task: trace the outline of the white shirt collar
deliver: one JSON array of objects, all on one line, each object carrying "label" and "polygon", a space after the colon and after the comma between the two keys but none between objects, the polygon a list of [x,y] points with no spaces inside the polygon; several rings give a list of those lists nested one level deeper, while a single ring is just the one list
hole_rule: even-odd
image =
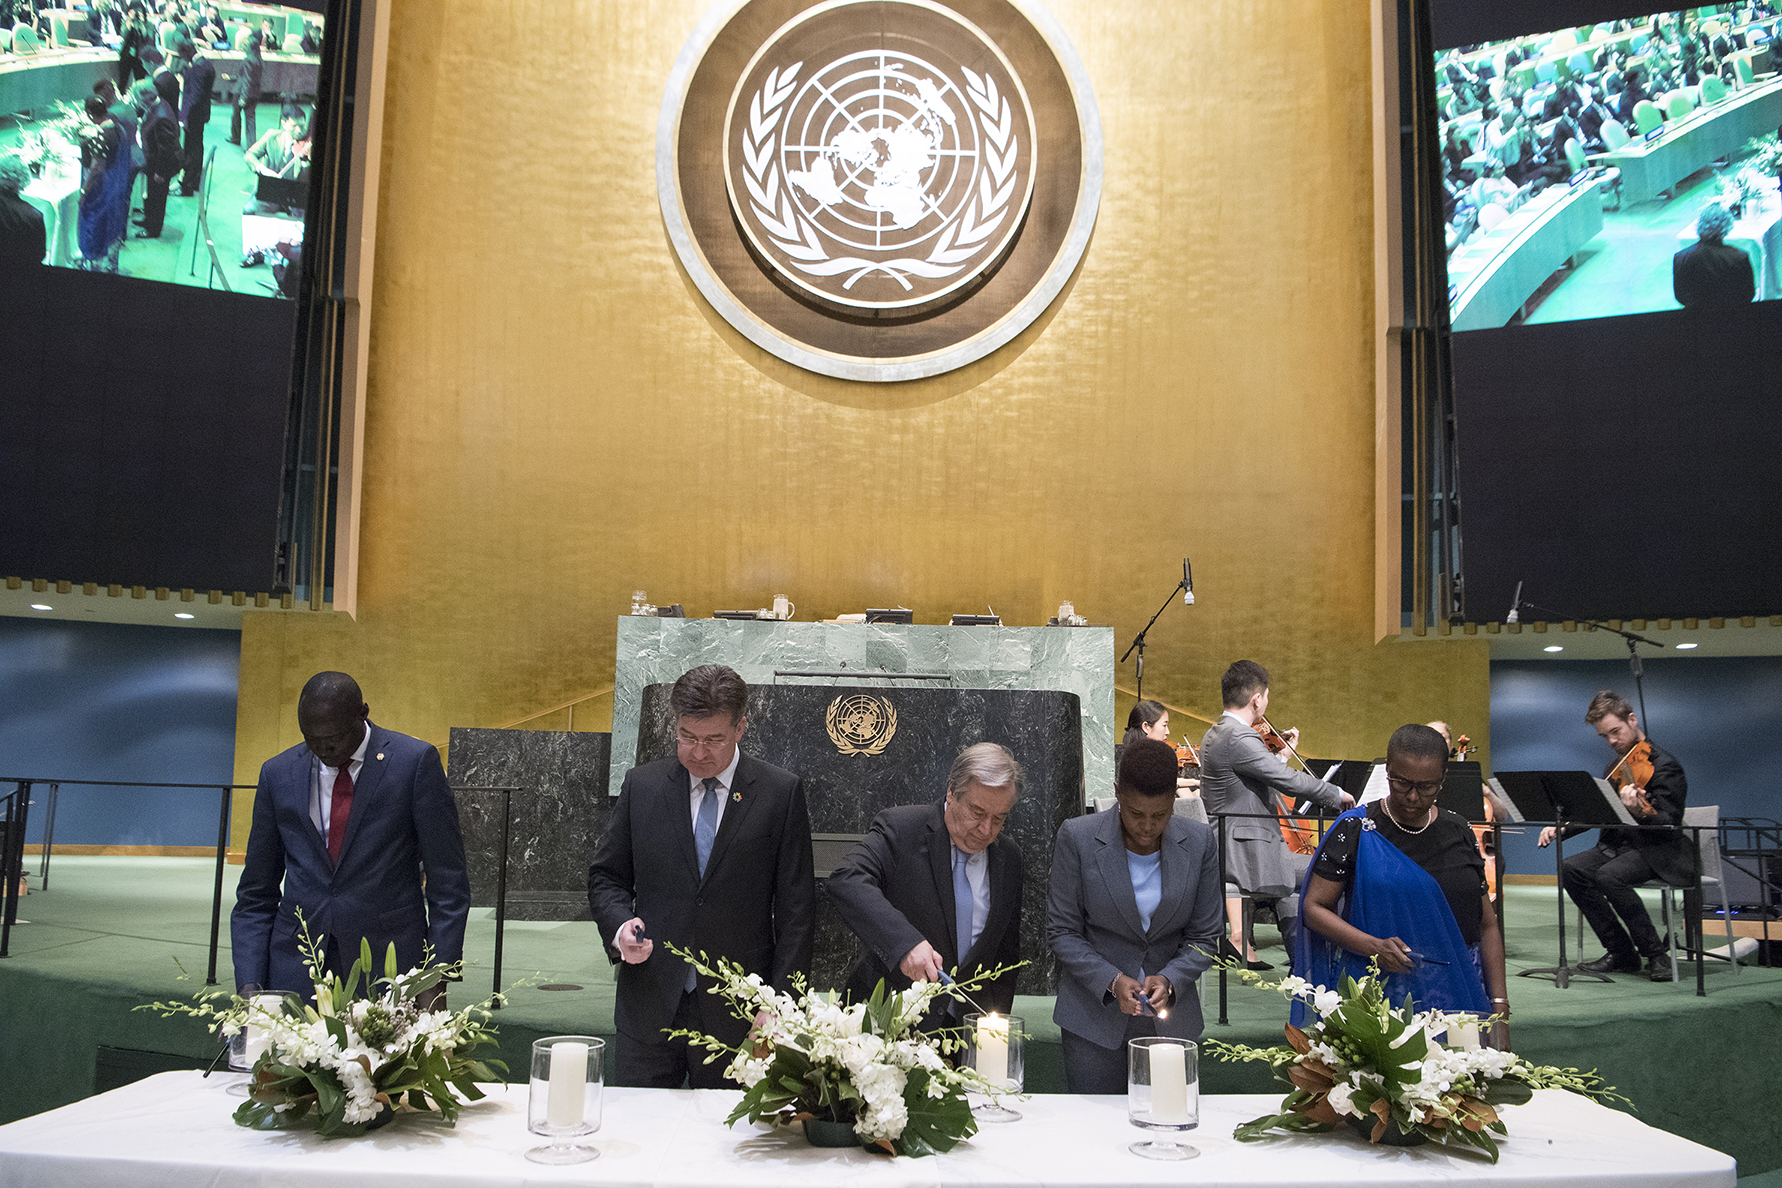
[{"label": "white shirt collar", "polygon": [[[727,792],[733,787],[735,774],[740,761],[741,754],[740,745],[734,753],[730,762],[715,778],[719,781],[720,791]],[[702,790],[702,779],[689,773],[690,783],[690,791],[696,793]]]},{"label": "white shirt collar", "polygon": [[[353,774],[358,765],[362,765],[369,746],[370,725],[367,721],[364,725],[362,738],[349,760],[349,775]],[[322,763],[323,770],[327,772],[334,772],[339,770]]]}]

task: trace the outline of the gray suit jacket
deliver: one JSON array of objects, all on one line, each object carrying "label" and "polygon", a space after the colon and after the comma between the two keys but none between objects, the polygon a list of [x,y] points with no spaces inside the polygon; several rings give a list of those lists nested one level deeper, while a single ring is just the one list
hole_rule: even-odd
[{"label": "gray suit jacket", "polygon": [[[1333,811],[1340,809],[1342,790],[1301,771],[1290,768],[1268,750],[1257,731],[1224,715],[1205,734],[1202,746],[1201,794],[1210,815],[1225,813],[1270,814],[1277,812],[1276,794],[1293,799],[1306,799]],[[1278,823],[1253,817],[1236,817],[1226,822],[1226,836],[1233,840],[1281,840]]]},{"label": "gray suit jacket", "polygon": [[1176,816],[1170,821],[1161,844],[1162,894],[1148,930],[1142,929],[1116,810],[1065,820],[1056,837],[1050,883],[1048,936],[1061,968],[1053,1020],[1062,1028],[1107,1048],[1119,1047],[1127,1023],[1108,987],[1118,972],[1135,978],[1141,970],[1167,977],[1176,993],[1176,1004],[1157,1025],[1159,1034],[1192,1041],[1200,1036],[1204,1022],[1193,982],[1209,967],[1223,927],[1223,898],[1219,882],[1215,835],[1208,826]]}]

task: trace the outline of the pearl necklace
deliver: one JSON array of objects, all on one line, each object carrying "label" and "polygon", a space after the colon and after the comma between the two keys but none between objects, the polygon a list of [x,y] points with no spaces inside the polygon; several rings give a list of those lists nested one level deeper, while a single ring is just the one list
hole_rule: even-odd
[{"label": "pearl necklace", "polygon": [[1388,802],[1382,799],[1381,803],[1386,814],[1396,827],[1409,835],[1417,835],[1427,830],[1433,823],[1437,816],[1437,807],[1433,804],[1429,811],[1424,825],[1416,829],[1412,829],[1402,824],[1393,813]]}]

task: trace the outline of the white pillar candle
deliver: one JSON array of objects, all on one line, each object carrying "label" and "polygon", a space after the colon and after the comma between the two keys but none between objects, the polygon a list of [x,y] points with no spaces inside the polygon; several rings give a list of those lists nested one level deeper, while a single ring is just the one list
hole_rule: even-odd
[{"label": "white pillar candle", "polygon": [[1450,1028],[1450,1034],[1451,1046],[1461,1050],[1477,1050],[1480,1046],[1479,1028],[1470,1024],[1453,1024]]},{"label": "white pillar candle", "polygon": [[975,1036],[976,1056],[975,1067],[978,1074],[997,1086],[1001,1086],[1008,1081],[1008,1062],[1009,1020],[993,1016],[980,1016],[976,1025]]},{"label": "white pillar candle", "polygon": [[1184,1124],[1189,1121],[1187,1103],[1186,1046],[1174,1043],[1149,1044],[1151,1084],[1151,1117],[1154,1122]]},{"label": "white pillar candle", "polygon": [[251,1067],[264,1052],[268,1046],[270,1038],[265,1029],[243,1023],[243,1048],[246,1061]]},{"label": "white pillar candle", "polygon": [[553,1127],[571,1128],[581,1126],[583,1119],[589,1045],[580,1042],[566,1041],[551,1044],[547,1116],[547,1124]]}]

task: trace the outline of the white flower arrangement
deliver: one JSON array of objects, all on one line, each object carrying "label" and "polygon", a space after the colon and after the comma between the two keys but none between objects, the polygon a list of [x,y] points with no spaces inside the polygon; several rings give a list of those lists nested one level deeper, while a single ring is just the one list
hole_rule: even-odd
[{"label": "white flower arrangement", "polygon": [[965,1093],[1002,1094],[1002,1088],[947,1059],[964,1051],[965,1043],[955,1028],[924,1035],[918,1027],[936,998],[965,996],[1009,971],[1000,967],[958,984],[918,982],[902,992],[888,994],[882,980],[868,1002],[848,1004],[808,989],[801,975],[794,975],[792,993],[783,993],[726,959],[708,960],[668,945],[714,983],[710,992],[725,999],[734,1015],[754,1025],[743,1043],[733,1048],[714,1037],[691,1031],[673,1033],[708,1051],[707,1063],[728,1056],[725,1075],[746,1089],[726,1124],[745,1119],[782,1125],[808,1119],[850,1123],[863,1145],[892,1154],[917,1156],[949,1150],[978,1129]]},{"label": "white flower arrangement", "polygon": [[[242,997],[220,990],[200,991],[193,1002],[158,1002],[135,1008],[210,1020],[214,1031],[231,1038],[244,1027],[266,1044],[252,1067],[250,1097],[233,1114],[238,1125],[258,1129],[288,1129],[314,1114],[316,1132],[323,1137],[352,1136],[389,1121],[399,1106],[423,1112],[435,1108],[450,1126],[465,1103],[484,1097],[475,1082],[499,1080],[494,1071],[507,1069],[499,1059],[472,1059],[469,1054],[496,1041],[489,1010],[502,994],[459,1011],[423,1009],[420,1000],[447,978],[459,975],[461,964],[436,964],[424,957],[422,966],[399,974],[393,944],[387,949],[382,979],[373,980],[370,944],[362,939],[360,956],[345,979],[323,976],[319,937],[312,939],[300,915],[301,946],[314,986],[314,1006],[302,1003],[295,995]],[[355,997],[362,978],[368,998]]]},{"label": "white flower arrangement", "polygon": [[[1376,962],[1361,981],[1346,977],[1335,991],[1291,975],[1273,983],[1235,965],[1230,968],[1250,983],[1307,1002],[1319,1020],[1306,1029],[1286,1025],[1287,1046],[1260,1049],[1208,1039],[1204,1044],[1218,1060],[1267,1062],[1276,1070],[1277,1079],[1291,1087],[1278,1113],[1241,1124],[1233,1133],[1241,1141],[1258,1141],[1274,1130],[1308,1133],[1327,1132],[1343,1121],[1374,1143],[1437,1142],[1484,1153],[1494,1164],[1498,1158],[1497,1136],[1508,1134],[1496,1106],[1527,1102],[1536,1088],[1561,1088],[1600,1100],[1622,1100],[1592,1072],[1533,1065],[1513,1053],[1456,1041],[1497,1020],[1463,1012],[1417,1011],[1409,999],[1396,1008],[1386,1001]],[[1446,1033],[1450,1047],[1436,1042]]]}]

